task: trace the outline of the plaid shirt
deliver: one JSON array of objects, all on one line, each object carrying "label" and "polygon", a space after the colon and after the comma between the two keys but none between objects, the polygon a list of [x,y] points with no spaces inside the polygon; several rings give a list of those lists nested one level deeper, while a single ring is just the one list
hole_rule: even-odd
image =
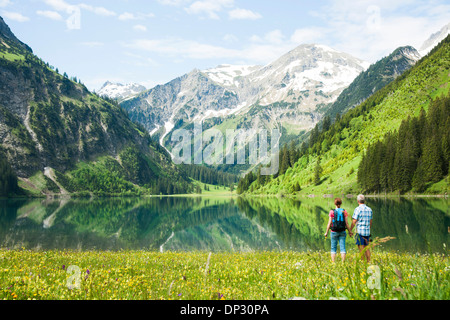
[{"label": "plaid shirt", "polygon": [[354,211],[354,215],[353,213],[352,219],[357,220],[357,233],[361,235],[362,236],[370,236],[370,221],[372,220],[373,216],[372,210],[364,204],[360,204]]}]

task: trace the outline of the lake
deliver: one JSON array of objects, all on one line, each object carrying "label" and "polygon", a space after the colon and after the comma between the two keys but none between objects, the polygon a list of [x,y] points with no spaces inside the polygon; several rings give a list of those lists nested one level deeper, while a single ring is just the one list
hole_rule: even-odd
[{"label": "lake", "polygon": [[[162,251],[228,251],[245,252],[258,250],[283,251],[330,250],[330,241],[325,241],[323,236],[328,220],[328,211],[334,207],[332,198],[306,198],[299,200],[283,198],[253,198],[247,199],[235,197],[148,197],[144,198],[59,199],[12,199],[0,200],[0,248],[49,250],[53,249],[92,250],[119,250],[124,249]],[[404,252],[420,253],[433,252],[446,254],[449,243],[450,219],[449,200],[441,198],[420,198],[411,200],[404,198],[369,198],[366,204],[373,209],[374,217],[372,232],[373,238],[390,236],[397,238],[383,244],[383,249]],[[352,214],[357,205],[355,198],[349,199],[345,198],[342,207]],[[351,239],[347,242],[351,244],[355,241]]]}]

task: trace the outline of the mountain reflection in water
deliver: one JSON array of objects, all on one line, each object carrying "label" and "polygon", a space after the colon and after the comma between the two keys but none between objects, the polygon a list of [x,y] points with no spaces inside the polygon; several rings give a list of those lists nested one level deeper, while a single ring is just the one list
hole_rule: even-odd
[{"label": "mountain reflection in water", "polygon": [[[329,250],[330,242],[323,239],[329,210],[333,208],[333,198],[317,199],[244,198],[170,197],[129,198],[31,200],[13,199],[0,200],[0,247],[14,249],[23,247],[27,249],[116,250],[124,249],[162,251],[228,251],[243,252],[260,250],[269,251],[279,250],[284,251]],[[382,245],[384,249],[405,252],[432,252],[447,253],[450,219],[448,199],[392,199],[370,198],[367,203],[374,211],[372,235],[378,237],[390,236],[397,238]],[[343,207],[351,214],[356,206],[355,199],[344,199]],[[347,238],[348,243],[353,244],[355,240]]]}]

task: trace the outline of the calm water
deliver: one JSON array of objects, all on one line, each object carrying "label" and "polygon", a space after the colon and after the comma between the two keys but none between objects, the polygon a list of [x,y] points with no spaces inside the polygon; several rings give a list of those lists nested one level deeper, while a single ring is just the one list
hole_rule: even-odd
[{"label": "calm water", "polygon": [[[329,211],[333,206],[332,199],[306,199],[299,201],[288,199],[269,198],[245,200],[240,198],[129,198],[78,200],[0,200],[0,248],[53,249],[76,249],[81,250],[104,249],[109,250],[132,249],[142,249],[162,251],[240,251],[263,250],[291,250],[298,251],[324,249],[329,251],[330,243],[323,238]],[[369,199],[367,203],[374,211],[372,235],[376,237],[392,236],[397,239],[383,244],[384,249],[412,252],[435,252],[446,253],[449,242],[450,221],[449,200],[441,199]],[[355,199],[345,199],[342,207],[351,213],[356,206]],[[355,241],[350,238],[350,245]]]}]

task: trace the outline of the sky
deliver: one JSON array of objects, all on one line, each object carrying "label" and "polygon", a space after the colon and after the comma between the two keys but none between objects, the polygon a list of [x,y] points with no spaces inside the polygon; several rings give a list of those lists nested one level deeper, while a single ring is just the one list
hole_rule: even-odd
[{"label": "sky", "polygon": [[266,65],[298,46],[307,43],[323,44],[369,62],[374,63],[401,46],[411,45],[418,49],[434,33],[450,22],[450,2],[446,0],[358,0],[354,1],[344,0],[310,1],[294,0],[77,0],[0,0],[0,14],[16,36],[31,47],[37,56],[71,77],[78,77],[91,91],[98,91],[106,81],[123,83],[139,83],[149,88],[166,83],[195,69],[205,70],[223,64],[254,65]]}]

